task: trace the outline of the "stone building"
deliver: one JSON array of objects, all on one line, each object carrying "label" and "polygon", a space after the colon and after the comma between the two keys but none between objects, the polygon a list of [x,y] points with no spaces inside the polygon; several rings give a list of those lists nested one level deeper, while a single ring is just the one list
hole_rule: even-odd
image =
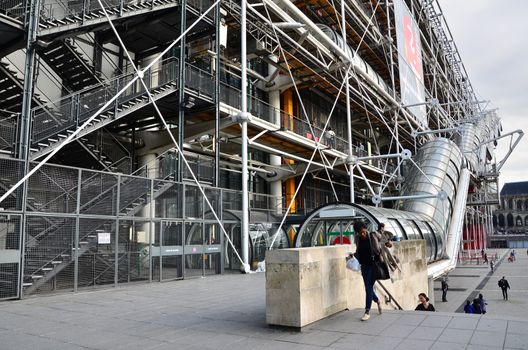
[{"label": "stone building", "polygon": [[528,181],[522,182],[506,183],[503,187],[500,193],[501,197],[499,209],[494,211],[493,218],[493,223],[496,233],[526,233],[526,229],[528,226]]}]

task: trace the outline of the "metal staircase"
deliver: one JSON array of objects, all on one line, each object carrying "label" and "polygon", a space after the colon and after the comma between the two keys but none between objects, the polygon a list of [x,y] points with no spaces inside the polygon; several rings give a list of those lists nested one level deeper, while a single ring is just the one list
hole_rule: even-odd
[{"label": "metal staircase", "polygon": [[[23,91],[23,81],[18,78],[17,71],[12,68],[10,63],[2,59],[0,62],[0,110],[7,111],[14,113],[19,113],[22,107]],[[45,103],[38,94],[34,94],[32,104],[36,106],[43,106]]]},{"label": "metal staircase", "polygon": [[[118,77],[100,87],[90,88],[63,98],[55,104],[58,108],[47,110],[43,108],[39,108],[33,111],[32,142],[33,151],[30,159],[36,159],[53,151],[69,135],[88,119],[134,77],[133,72]],[[152,103],[140,82],[136,82],[126,91],[109,107],[93,120],[93,122],[78,134],[78,139],[108,125]],[[160,68],[145,72],[144,79],[154,100],[158,100],[176,92],[178,84],[178,59],[170,58],[163,61]]]},{"label": "metal staircase", "polygon": [[[39,25],[39,34],[44,35],[53,34],[66,31],[77,30],[82,27],[91,27],[100,24],[105,23],[107,20],[103,12],[96,1],[90,0],[67,0],[65,1],[51,1],[43,5],[41,12],[41,17]],[[169,9],[180,5],[180,0],[153,0],[149,1],[131,0],[110,0],[105,2],[107,5],[106,10],[112,20],[130,17],[158,10]]]},{"label": "metal staircase", "polygon": [[90,86],[102,83],[95,71],[95,68],[92,63],[88,61],[76,47],[71,39],[67,39],[51,43],[48,47],[39,51],[40,56],[62,79],[62,83],[72,91],[78,91]]},{"label": "metal staircase", "polygon": [[82,148],[86,151],[100,164],[102,169],[106,171],[128,174],[131,172],[131,156],[126,147],[121,144],[112,134],[107,132],[103,129],[99,129],[95,134],[90,134],[85,137],[77,139],[77,141]]},{"label": "metal staircase", "polygon": [[[90,224],[84,223],[78,239],[78,247],[71,239],[72,224],[75,220],[71,218],[65,218],[51,224],[45,224],[40,220],[28,220],[28,236],[33,239],[26,245],[24,279],[23,285],[26,296],[33,293],[67,268],[75,261],[75,253],[79,257],[97,246],[97,234],[107,222],[100,220],[95,220]],[[150,186],[144,187],[137,183],[144,182],[145,178],[133,177],[126,177],[120,183],[116,184],[83,205],[80,211],[87,211],[109,201],[114,201],[118,189],[120,194],[119,216],[133,217],[165,192],[174,186],[179,186],[174,182],[166,182],[160,181],[155,183],[152,190],[152,197]],[[97,181],[92,182],[90,178],[82,185],[87,186],[97,186]]]}]

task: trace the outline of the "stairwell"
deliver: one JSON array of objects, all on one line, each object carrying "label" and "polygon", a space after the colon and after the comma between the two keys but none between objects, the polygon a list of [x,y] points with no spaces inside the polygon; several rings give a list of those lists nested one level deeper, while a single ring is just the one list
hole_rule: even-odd
[{"label": "stairwell", "polygon": [[[97,220],[83,219],[83,224],[79,231],[78,240],[72,239],[75,228],[75,218],[61,218],[55,217],[45,221],[45,217],[37,217],[33,216],[28,219],[27,230],[28,239],[25,250],[24,289],[24,294],[29,295],[37,292],[48,283],[54,283],[54,278],[61,273],[65,273],[66,269],[71,268],[76,258],[80,261],[83,254],[94,251],[97,247],[98,232],[107,232],[109,220]],[[97,196],[90,198],[86,198],[86,202],[80,206],[80,213],[96,213],[102,208],[116,207],[116,203],[119,199],[117,215],[121,217],[137,217],[150,204],[165,192],[178,184],[174,182],[161,181],[155,182],[151,190],[149,181],[145,178],[128,176],[119,178],[113,185],[106,188]],[[101,185],[98,177],[105,174],[98,173],[85,179],[80,185],[83,192],[90,194],[96,192]],[[66,197],[75,198],[78,187],[74,187],[51,201],[62,200]],[[115,260],[104,261],[103,256],[98,256],[99,261],[111,266]],[[115,177],[116,175],[106,174]]]},{"label": "stairwell", "polygon": [[[32,149],[31,159],[36,159],[47,154],[60,145],[63,140],[89,118],[118,92],[121,88],[134,78],[134,73],[128,73],[105,83],[102,87],[89,88],[73,94],[62,99],[56,103],[59,108],[47,110],[43,108],[33,110]],[[98,116],[84,129],[78,135],[79,139],[130,114],[150,104],[149,98],[141,83],[137,82],[126,91],[110,106]],[[160,68],[146,72],[144,79],[154,100],[159,100],[177,91],[178,74],[178,59],[170,58],[163,61]]]},{"label": "stairwell", "polygon": [[[53,2],[43,5],[39,27],[39,34],[44,35],[54,34],[61,32],[76,30],[77,32],[82,27],[90,27],[107,22],[106,16],[96,1],[89,0],[73,1],[64,2]],[[105,9],[112,20],[115,20],[152,12],[158,10],[169,9],[180,5],[180,0],[155,0],[149,1],[127,0],[112,0],[104,2],[108,5]]]},{"label": "stairwell", "polygon": [[51,43],[47,48],[38,51],[40,56],[62,79],[62,83],[69,88],[70,91],[78,91],[93,85],[102,84],[101,80],[95,72],[95,68],[92,63],[86,59],[74,44],[73,40],[69,39],[65,39]]}]

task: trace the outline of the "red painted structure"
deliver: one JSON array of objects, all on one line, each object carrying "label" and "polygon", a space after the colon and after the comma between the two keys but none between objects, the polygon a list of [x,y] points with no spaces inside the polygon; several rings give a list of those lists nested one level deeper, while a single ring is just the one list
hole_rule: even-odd
[{"label": "red painted structure", "polygon": [[486,240],[485,229],[483,225],[464,225],[463,232],[463,241],[462,250],[465,251],[471,250],[475,250],[479,251],[486,248]]}]

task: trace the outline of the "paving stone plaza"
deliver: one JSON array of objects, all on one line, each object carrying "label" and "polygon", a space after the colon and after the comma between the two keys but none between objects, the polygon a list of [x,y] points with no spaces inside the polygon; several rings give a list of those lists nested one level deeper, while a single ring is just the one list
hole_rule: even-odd
[{"label": "paving stone plaza", "polygon": [[[363,309],[345,311],[297,331],[270,327],[265,324],[265,274],[240,275],[236,274],[164,283],[144,284],[122,288],[57,295],[0,303],[0,349],[52,349],[56,350],[73,349],[264,349],[442,349],[528,349],[528,257],[525,251],[518,251],[517,260],[512,263],[502,260],[493,274],[483,265],[462,265],[450,273],[448,302],[440,303],[440,291],[436,291],[436,314],[411,311],[386,311],[381,315],[373,314],[369,322],[360,322]],[[468,315],[454,312],[475,292],[482,292],[488,303],[488,313],[484,315]],[[504,274],[512,286],[509,302],[503,301],[497,282]],[[508,252],[504,250],[498,252],[502,256]]]}]

